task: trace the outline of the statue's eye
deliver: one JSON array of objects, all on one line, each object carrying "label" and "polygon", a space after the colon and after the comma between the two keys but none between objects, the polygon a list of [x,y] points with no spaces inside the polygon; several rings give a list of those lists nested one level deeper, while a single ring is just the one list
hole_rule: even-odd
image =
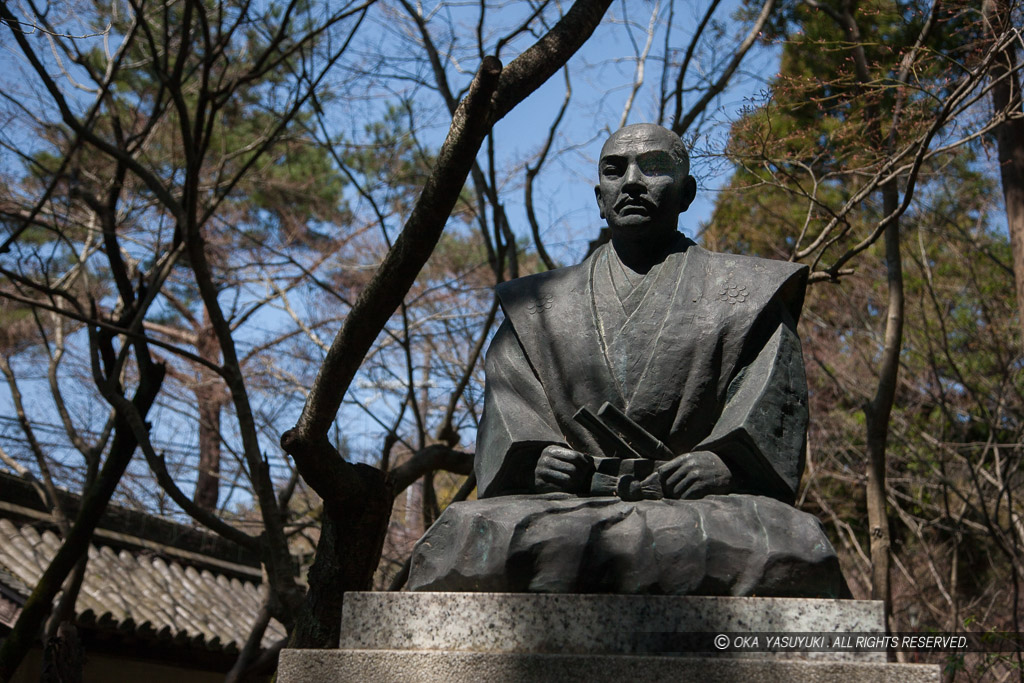
[{"label": "statue's eye", "polygon": [[610,155],[600,161],[599,165],[600,173],[603,177],[615,178],[623,175],[625,170],[625,161],[617,156]]},{"label": "statue's eye", "polygon": [[609,164],[602,167],[602,175],[610,177],[615,177],[621,175],[621,169],[618,165]]},{"label": "statue's eye", "polygon": [[673,164],[671,159],[666,155],[654,155],[646,156],[640,160],[641,169],[645,175],[671,175],[673,168]]}]

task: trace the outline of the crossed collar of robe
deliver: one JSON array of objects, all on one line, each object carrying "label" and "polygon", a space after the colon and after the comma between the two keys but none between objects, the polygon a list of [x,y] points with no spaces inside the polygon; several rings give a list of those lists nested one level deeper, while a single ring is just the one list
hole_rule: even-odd
[{"label": "crossed collar of robe", "polygon": [[679,275],[684,270],[690,249],[671,253],[645,275],[633,273],[621,262],[610,244],[603,252],[601,258],[595,259],[591,276],[593,312],[605,362],[609,367],[627,412],[637,392],[643,385],[649,372],[653,371],[652,362],[667,321],[674,307],[673,302],[682,279]]}]

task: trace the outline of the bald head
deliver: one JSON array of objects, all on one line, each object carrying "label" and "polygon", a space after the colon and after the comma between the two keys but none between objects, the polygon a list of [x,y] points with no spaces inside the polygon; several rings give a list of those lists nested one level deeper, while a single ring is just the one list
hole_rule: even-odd
[{"label": "bald head", "polygon": [[676,161],[679,174],[684,177],[689,174],[689,158],[687,149],[681,138],[674,132],[657,124],[641,123],[622,127],[611,135],[602,147],[600,158],[604,158],[609,148],[620,144],[633,145],[645,140],[652,141],[659,141]]},{"label": "bald head", "polygon": [[675,234],[679,214],[686,210],[696,195],[696,182],[688,175],[689,163],[687,152],[679,136],[667,129],[653,124],[635,124],[617,130],[604,144],[599,162],[599,182],[595,191],[602,218],[607,220],[614,241],[661,243]]}]

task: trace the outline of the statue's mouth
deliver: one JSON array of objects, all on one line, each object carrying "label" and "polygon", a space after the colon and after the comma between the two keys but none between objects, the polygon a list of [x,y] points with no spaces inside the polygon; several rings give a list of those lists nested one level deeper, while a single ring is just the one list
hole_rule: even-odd
[{"label": "statue's mouth", "polygon": [[649,205],[641,200],[630,199],[619,203],[615,210],[622,216],[635,215],[649,215],[650,211]]}]

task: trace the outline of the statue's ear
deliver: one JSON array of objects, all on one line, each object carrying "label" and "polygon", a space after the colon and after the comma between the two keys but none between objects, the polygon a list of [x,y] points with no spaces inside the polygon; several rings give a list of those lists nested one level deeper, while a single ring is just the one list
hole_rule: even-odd
[{"label": "statue's ear", "polygon": [[692,176],[688,175],[683,182],[683,190],[681,200],[681,204],[680,213],[685,212],[689,207],[695,198],[696,194],[696,181]]},{"label": "statue's ear", "polygon": [[601,192],[600,186],[595,186],[594,189],[596,198],[600,213],[600,218],[605,219],[606,217],[604,204]]}]

